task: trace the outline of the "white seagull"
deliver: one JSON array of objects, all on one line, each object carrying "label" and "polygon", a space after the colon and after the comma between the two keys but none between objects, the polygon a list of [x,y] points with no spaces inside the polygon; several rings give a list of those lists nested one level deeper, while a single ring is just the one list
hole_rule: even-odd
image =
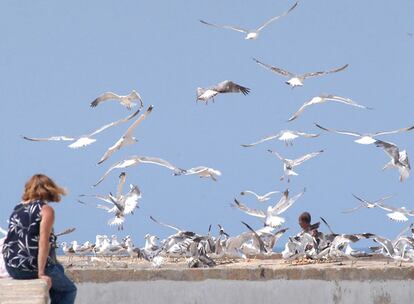
[{"label": "white seagull", "polygon": [[198,166],[200,167],[196,167],[178,172],[174,175],[197,175],[201,178],[211,178],[213,181],[217,181],[218,177],[221,176],[221,172],[218,170],[211,168],[203,166]]},{"label": "white seagull", "polygon": [[90,105],[91,107],[95,107],[99,105],[102,102],[110,100],[117,100],[118,102],[129,110],[133,107],[137,105],[134,101],[138,100],[140,104],[140,108],[144,107],[143,106],[143,102],[142,99],[140,95],[137,91],[133,90],[130,94],[126,95],[119,95],[112,92],[108,92],[104,93],[95,99]]},{"label": "white seagull", "polygon": [[389,155],[391,159],[389,163],[386,164],[383,168],[383,170],[393,168],[398,168],[400,176],[399,179],[401,182],[408,178],[410,173],[411,168],[410,164],[406,150],[400,151],[398,147],[392,143],[378,140],[374,143],[378,147],[382,147],[385,153]]},{"label": "white seagull", "polygon": [[113,127],[119,124],[124,123],[130,120],[138,114],[141,110],[137,110],[136,112],[131,115],[127,117],[111,123],[105,125],[91,133],[77,137],[59,136],[54,136],[46,138],[36,138],[23,136],[24,140],[35,141],[69,141],[73,142],[68,147],[73,149],[82,148],[87,146],[97,141],[93,137],[109,128]]},{"label": "white seagull", "polygon": [[285,83],[292,87],[293,88],[299,86],[303,86],[305,78],[306,79],[307,78],[329,74],[338,72],[343,70],[347,68],[348,64],[345,65],[337,68],[326,71],[324,71],[312,72],[298,75],[274,66],[261,62],[255,58],[253,58],[254,61],[261,66],[273,72],[289,78]]},{"label": "white seagull", "polygon": [[310,138],[314,138],[319,136],[319,134],[313,134],[296,131],[288,130],[283,130],[279,132],[265,137],[256,142],[249,144],[243,144],[240,146],[247,147],[251,147],[262,143],[270,140],[277,139],[281,141],[284,141],[286,146],[291,145],[293,145],[293,141],[297,138],[301,136],[301,137]]},{"label": "white seagull", "polygon": [[354,141],[359,144],[364,144],[366,145],[375,143],[377,140],[375,137],[383,135],[394,134],[402,132],[410,131],[414,129],[414,126],[409,127],[391,131],[383,131],[372,133],[362,133],[347,131],[339,131],[334,129],[330,129],[323,127],[315,122],[315,126],[325,131],[331,132],[339,134],[348,135],[356,137],[358,137],[359,138]]},{"label": "white seagull", "polygon": [[271,199],[271,197],[273,194],[280,193],[280,191],[272,191],[267,193],[263,195],[260,195],[256,193],[253,191],[249,190],[245,190],[240,193],[240,195],[243,195],[250,194],[256,197],[256,199],[260,202],[265,202]]},{"label": "white seagull", "polygon": [[92,186],[95,187],[103,181],[108,175],[112,171],[116,169],[121,169],[146,163],[147,164],[153,164],[167,168],[173,171],[177,175],[182,174],[185,170],[179,168],[167,161],[160,158],[155,157],[141,156],[131,156],[130,158],[120,161],[114,164],[108,169],[97,183]]},{"label": "white seagull", "polygon": [[354,212],[362,208],[366,208],[371,209],[376,207],[378,203],[382,203],[384,201],[393,197],[394,196],[387,196],[374,201],[369,201],[352,194],[356,199],[360,201],[360,204],[354,208],[343,211],[343,213],[349,213]]},{"label": "white seagull", "polygon": [[304,103],[292,116],[288,121],[292,121],[300,116],[308,106],[325,103],[330,101],[335,102],[343,103],[347,105],[361,108],[366,109],[372,109],[372,108],[361,105],[348,98],[346,98],[330,94],[321,94],[321,95],[314,97],[310,100]]},{"label": "white seagull", "polygon": [[241,203],[237,199],[236,198],[231,206],[236,207],[245,213],[250,215],[264,219],[265,225],[274,228],[281,226],[285,222],[285,218],[278,216],[289,208],[305,193],[305,188],[302,192],[291,198],[289,198],[289,192],[290,191],[286,190],[280,200],[273,206],[268,206],[267,210],[265,211],[260,210],[256,209],[252,209]]},{"label": "white seagull", "polygon": [[399,222],[404,222],[408,221],[407,215],[408,216],[414,216],[414,211],[410,210],[409,210],[405,207],[398,208],[388,205],[381,203],[377,203],[377,206],[382,209],[392,213],[388,213],[387,215],[391,220]]},{"label": "white seagull", "polygon": [[283,162],[284,166],[284,175],[279,179],[283,180],[286,176],[288,180],[289,183],[289,177],[291,176],[298,175],[297,173],[293,171],[293,168],[305,162],[306,161],[311,159],[317,156],[323,152],[323,150],[307,154],[294,160],[283,158],[278,152],[270,150],[267,151],[275,155]]},{"label": "white seagull", "polygon": [[204,88],[198,87],[196,91],[197,98],[196,101],[200,100],[201,101],[205,102],[207,106],[209,100],[212,99],[214,103],[214,97],[220,93],[242,93],[243,95],[247,95],[250,91],[250,89],[246,87],[237,84],[231,81],[227,80],[225,80],[214,86],[208,88]]},{"label": "white seagull", "polygon": [[273,17],[257,28],[251,30],[238,27],[234,26],[225,25],[221,26],[206,22],[207,21],[199,20],[199,21],[204,24],[218,28],[230,29],[231,30],[237,31],[243,33],[247,34],[246,35],[245,39],[247,40],[254,39],[258,38],[258,36],[261,30],[262,30],[271,23],[276,20],[287,15],[290,12],[298,5],[297,1],[289,10],[278,16]]},{"label": "white seagull", "polygon": [[99,164],[100,164],[107,160],[113,154],[117,151],[126,146],[131,145],[137,142],[138,140],[133,135],[133,133],[137,126],[152,112],[153,106],[154,105],[152,105],[148,107],[147,111],[137,118],[137,119],[127,130],[116,143],[109,148],[102,157],[98,163]]}]

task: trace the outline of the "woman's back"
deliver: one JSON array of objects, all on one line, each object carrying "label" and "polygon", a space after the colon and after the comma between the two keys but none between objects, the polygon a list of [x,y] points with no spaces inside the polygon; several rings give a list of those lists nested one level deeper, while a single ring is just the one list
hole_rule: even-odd
[{"label": "woman's back", "polygon": [[[38,269],[38,259],[39,237],[41,217],[41,210],[45,203],[40,200],[36,200],[29,203],[19,203],[14,209],[10,217],[8,233],[3,248],[3,253],[5,262],[8,267],[17,268],[26,271],[33,271]],[[55,246],[55,237],[52,233],[49,239],[51,245],[47,265],[51,263]]]}]

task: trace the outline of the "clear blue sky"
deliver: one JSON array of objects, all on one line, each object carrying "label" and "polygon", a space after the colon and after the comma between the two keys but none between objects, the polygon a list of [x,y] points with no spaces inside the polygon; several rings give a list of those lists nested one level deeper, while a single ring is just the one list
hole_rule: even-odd
[{"label": "clear blue sky", "polygon": [[[286,189],[287,183],[278,181],[282,171],[282,164],[265,150],[271,148],[290,158],[325,148],[325,153],[298,168],[299,175],[289,185],[293,195],[306,186],[307,192],[285,215],[292,234],[297,231],[297,216],[304,210],[310,211],[315,220],[324,215],[336,231],[347,233],[371,231],[392,238],[403,225],[389,221],[381,210],[363,210],[352,215],[344,215],[339,212],[356,204],[350,193],[373,199],[393,193],[397,196],[388,203],[414,209],[413,177],[400,184],[396,170],[380,172],[388,157],[379,148],[354,144],[351,137],[323,133],[318,139],[299,139],[293,147],[286,147],[278,140],[246,150],[240,146],[282,129],[316,132],[313,122],[317,121],[326,127],[371,132],[405,127],[413,124],[413,61],[414,40],[406,34],[414,31],[414,1],[361,1],[357,3],[330,1],[302,1],[291,14],[267,27],[257,41],[245,41],[241,33],[207,27],[199,23],[198,19],[253,28],[290,7],[294,1],[215,1],[73,1],[68,5],[51,1],[3,1],[0,5],[0,84],[2,94],[0,127],[1,159],[0,223],[3,227],[13,207],[18,202],[25,182],[33,173],[44,172],[71,192],[56,208],[56,231],[73,226],[78,229],[66,240],[93,241],[96,234],[131,234],[138,245],[147,232],[163,237],[171,232],[152,223],[148,215],[202,233],[212,224],[222,223],[231,235],[243,231],[240,220],[244,220],[256,227],[262,226],[259,221],[229,207],[234,197],[247,188],[261,192]],[[119,233],[106,225],[108,215],[103,211],[76,203],[77,195],[84,193],[106,194],[115,191],[119,170],[94,189],[89,188],[112,163],[135,154],[162,157],[182,167],[205,165],[221,170],[223,174],[218,182],[188,176],[173,177],[167,169],[148,165],[127,169],[127,181],[138,185],[143,193],[140,210],[126,220],[124,232]],[[63,143],[33,143],[22,140],[19,136],[81,135],[129,113],[116,103],[106,103],[93,110],[88,104],[103,91],[129,93],[133,88],[140,92],[146,105],[154,104],[154,112],[136,131],[139,142],[120,151],[101,166],[95,165],[103,152],[118,139],[127,126],[123,125],[98,135],[98,142],[83,150],[71,150]],[[331,68],[350,63],[345,72],[308,80],[303,88],[291,89],[283,83],[285,79],[261,68],[252,61],[251,57],[299,73]],[[251,88],[251,94],[246,97],[236,94],[217,96],[215,105],[195,104],[195,89],[199,86],[208,86],[229,79]],[[305,100],[324,92],[344,96],[376,109],[367,111],[338,104],[328,104],[308,109],[297,121],[287,124],[286,120]],[[409,155],[414,156],[414,133],[383,138],[408,149]],[[252,207],[266,206],[244,197],[243,202]]]}]

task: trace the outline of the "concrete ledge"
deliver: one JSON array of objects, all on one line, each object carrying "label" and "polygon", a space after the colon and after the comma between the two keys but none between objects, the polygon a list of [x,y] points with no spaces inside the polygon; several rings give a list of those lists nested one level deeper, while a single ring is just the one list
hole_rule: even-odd
[{"label": "concrete ledge", "polygon": [[401,266],[385,261],[370,260],[366,261],[360,261],[353,265],[349,262],[343,263],[330,263],[303,265],[291,265],[279,260],[255,260],[250,262],[239,262],[217,266],[213,268],[197,269],[190,269],[183,263],[165,265],[160,269],[153,269],[148,264],[119,262],[123,266],[116,267],[116,262],[112,262],[111,267],[105,268],[93,267],[92,265],[79,267],[69,267],[66,271],[67,275],[73,279],[75,283],[105,283],[121,281],[125,282],[132,281],[155,281],[159,280],[178,281],[232,280],[241,281],[298,280],[345,281],[369,281],[414,280],[414,267],[412,263]]},{"label": "concrete ledge", "polygon": [[9,278],[0,279],[0,304],[47,304],[49,300],[49,293],[47,285],[44,281],[39,279],[33,280],[14,280]]}]

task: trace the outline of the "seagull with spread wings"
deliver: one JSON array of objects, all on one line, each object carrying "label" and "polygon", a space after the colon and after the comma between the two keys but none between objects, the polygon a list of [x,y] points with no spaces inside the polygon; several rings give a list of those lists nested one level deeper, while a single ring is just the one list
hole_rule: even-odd
[{"label": "seagull with spread wings", "polygon": [[253,191],[249,190],[245,190],[240,193],[240,195],[244,195],[249,194],[253,195],[259,202],[265,202],[271,199],[271,197],[273,194],[280,193],[280,191],[272,191],[267,193],[263,195],[260,195]]},{"label": "seagull with spread wings", "polygon": [[399,208],[381,203],[377,203],[377,206],[382,209],[389,212],[391,212],[386,215],[392,220],[398,222],[404,222],[408,221],[407,215],[408,216],[414,216],[414,211],[410,210],[409,210],[405,207],[401,207]]},{"label": "seagull with spread wings", "polygon": [[371,209],[376,207],[378,203],[382,203],[384,201],[393,197],[394,196],[387,196],[374,201],[369,201],[360,197],[359,197],[354,194],[352,194],[360,203],[359,205],[351,209],[349,209],[342,212],[345,213],[349,213],[354,212],[362,208],[366,208]]},{"label": "seagull with spread wings", "polygon": [[281,176],[280,180],[284,180],[286,176],[288,180],[289,183],[290,181],[290,176],[294,176],[298,175],[297,173],[293,171],[293,168],[305,162],[306,161],[311,159],[317,156],[323,152],[323,150],[318,151],[316,152],[310,153],[296,159],[287,159],[283,157],[282,157],[278,152],[270,150],[267,151],[275,155],[283,162],[284,166],[284,175]]},{"label": "seagull with spread wings", "polygon": [[226,25],[219,25],[213,24],[202,20],[198,20],[203,24],[218,28],[228,29],[232,30],[246,34],[245,39],[248,40],[254,39],[258,38],[260,32],[267,26],[278,19],[285,16],[291,12],[291,11],[297,7],[298,3],[297,1],[291,8],[282,14],[278,16],[273,17],[257,28],[255,29],[246,29],[234,26]]},{"label": "seagull with spread wings", "polygon": [[353,137],[357,137],[359,138],[354,141],[359,144],[364,144],[366,145],[375,143],[377,140],[375,137],[383,135],[395,134],[398,133],[410,131],[414,129],[414,126],[412,126],[391,131],[383,131],[372,133],[362,133],[347,131],[341,131],[333,129],[329,129],[322,126],[316,123],[315,122],[315,126],[325,131],[326,131],[339,134],[353,136]]},{"label": "seagull with spread wings", "polygon": [[73,142],[67,147],[74,149],[82,148],[87,146],[97,141],[93,137],[109,128],[113,127],[126,122],[130,120],[136,116],[141,110],[137,110],[136,112],[131,115],[127,117],[111,123],[105,125],[91,133],[77,137],[59,136],[54,136],[46,138],[35,138],[31,137],[23,136],[23,139],[31,141],[41,142],[46,141],[68,141]]},{"label": "seagull with spread wings", "polygon": [[137,118],[137,120],[133,123],[116,143],[107,150],[98,163],[99,164],[103,163],[105,161],[109,158],[110,158],[112,154],[124,147],[135,143],[138,141],[133,135],[133,133],[137,126],[152,112],[153,106],[152,104],[147,110],[147,111]]},{"label": "seagull with spread wings", "polygon": [[308,101],[303,104],[289,119],[288,121],[292,121],[299,117],[304,111],[307,107],[318,104],[321,104],[329,102],[336,102],[345,104],[351,106],[366,109],[372,109],[372,108],[361,105],[350,99],[330,94],[321,94],[321,95],[314,97]]},{"label": "seagull with spread wings", "polygon": [[110,167],[104,174],[97,183],[92,186],[95,187],[101,183],[113,170],[118,169],[129,168],[127,167],[135,166],[141,164],[152,164],[164,167],[173,171],[177,175],[183,174],[185,170],[181,169],[167,161],[160,158],[155,157],[141,156],[132,156],[127,159],[117,162]]},{"label": "seagull with spread wings", "polygon": [[133,90],[130,94],[126,95],[119,95],[112,92],[108,92],[104,93],[98,97],[92,102],[90,106],[93,107],[97,107],[100,103],[111,100],[115,100],[125,107],[129,110],[130,110],[138,104],[134,102],[139,100],[140,106],[141,109],[143,107],[143,103],[142,99],[140,95],[137,91]]},{"label": "seagull with spread wings", "polygon": [[236,199],[235,198],[234,204],[230,205],[239,209],[245,213],[252,216],[257,217],[264,219],[265,225],[275,228],[281,226],[285,222],[284,218],[279,215],[283,213],[289,208],[305,193],[305,188],[302,192],[293,197],[289,198],[289,192],[287,189],[283,194],[283,195],[277,203],[273,206],[268,206],[267,210],[265,211],[257,209],[252,209],[243,204]]},{"label": "seagull with spread wings", "polygon": [[400,151],[398,147],[392,143],[378,140],[375,142],[375,146],[383,148],[384,152],[392,159],[383,167],[383,170],[387,169],[396,168],[398,169],[400,174],[399,179],[401,182],[408,178],[410,173],[411,168],[407,152],[406,150]]},{"label": "seagull with spread wings", "polygon": [[305,79],[312,77],[320,76],[338,72],[342,71],[348,67],[348,63],[340,67],[325,71],[309,72],[310,73],[299,74],[295,74],[286,70],[267,64],[260,61],[255,58],[253,58],[254,61],[261,66],[273,72],[278,74],[289,78],[285,83],[293,88],[297,87],[298,86],[303,86],[304,84]]},{"label": "seagull with spread wings", "polygon": [[214,181],[217,181],[218,177],[221,176],[221,172],[218,170],[211,168],[203,166],[200,166],[192,168],[177,172],[176,175],[197,175],[201,178],[210,178]]},{"label": "seagull with spread wings", "polygon": [[208,88],[204,88],[198,87],[197,90],[197,97],[196,101],[200,100],[201,101],[206,103],[207,106],[209,100],[212,99],[214,103],[214,97],[217,95],[221,93],[243,93],[241,94],[246,95],[250,92],[250,88],[244,87],[233,82],[228,80],[226,80],[214,86]]},{"label": "seagull with spread wings", "polygon": [[284,141],[286,146],[290,145],[292,146],[295,139],[299,137],[310,138],[314,138],[319,136],[319,134],[314,134],[296,131],[287,130],[283,130],[279,132],[265,137],[256,142],[249,144],[243,144],[240,146],[247,147],[251,147],[271,140],[276,139],[281,140],[279,141]]}]

